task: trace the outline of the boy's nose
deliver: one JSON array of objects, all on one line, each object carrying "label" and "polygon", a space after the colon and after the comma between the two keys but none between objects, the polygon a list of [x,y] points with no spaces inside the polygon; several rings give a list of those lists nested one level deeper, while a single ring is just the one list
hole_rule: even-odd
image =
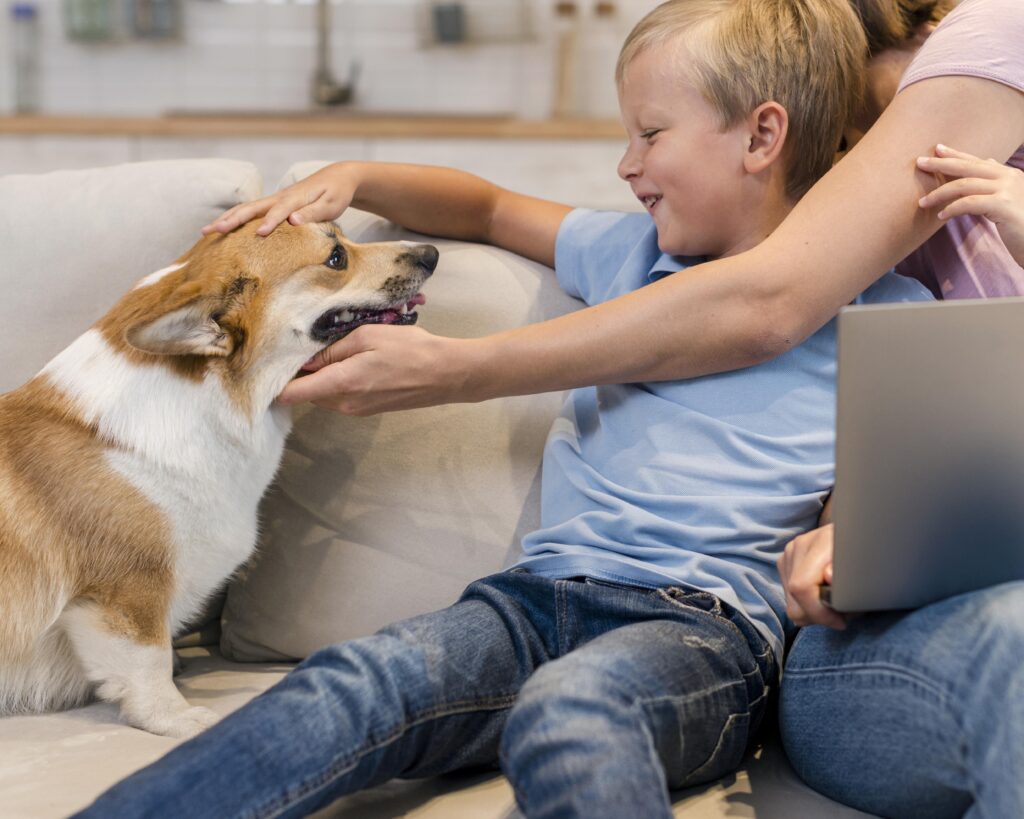
[{"label": "boy's nose", "polygon": [[619,177],[625,181],[628,181],[639,174],[639,168],[640,164],[636,159],[634,152],[631,149],[627,148],[618,164],[617,170]]}]

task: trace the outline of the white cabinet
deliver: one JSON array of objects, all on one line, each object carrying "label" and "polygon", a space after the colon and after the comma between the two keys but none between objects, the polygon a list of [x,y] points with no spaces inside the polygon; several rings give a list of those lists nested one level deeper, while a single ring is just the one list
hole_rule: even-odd
[{"label": "white cabinet", "polygon": [[262,171],[265,191],[274,190],[287,168],[296,161],[354,159],[441,165],[460,168],[517,191],[574,205],[610,209],[640,210],[627,185],[616,176],[616,166],[625,144],[617,139],[376,138],[221,137],[40,135],[0,134],[0,174],[45,172],[58,169],[94,167],[132,161],[174,158],[217,157],[251,161]]}]

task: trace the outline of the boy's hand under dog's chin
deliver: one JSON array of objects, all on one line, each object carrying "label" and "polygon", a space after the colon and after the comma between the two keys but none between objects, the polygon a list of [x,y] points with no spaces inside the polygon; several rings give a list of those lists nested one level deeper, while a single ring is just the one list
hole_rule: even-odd
[{"label": "boy's hand under dog's chin", "polygon": [[470,351],[474,348],[464,340],[436,336],[416,326],[367,325],[356,329],[315,356],[302,367],[307,373],[291,381],[277,398],[279,403],[290,405],[306,402],[347,415],[366,416],[384,412],[425,407],[466,400],[464,393],[471,367]]}]

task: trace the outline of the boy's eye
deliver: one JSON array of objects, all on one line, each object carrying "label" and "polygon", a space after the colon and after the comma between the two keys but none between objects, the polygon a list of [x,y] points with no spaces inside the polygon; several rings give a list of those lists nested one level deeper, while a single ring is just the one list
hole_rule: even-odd
[{"label": "boy's eye", "polygon": [[640,137],[646,140],[649,140],[660,132],[661,129],[649,129],[640,133]]}]

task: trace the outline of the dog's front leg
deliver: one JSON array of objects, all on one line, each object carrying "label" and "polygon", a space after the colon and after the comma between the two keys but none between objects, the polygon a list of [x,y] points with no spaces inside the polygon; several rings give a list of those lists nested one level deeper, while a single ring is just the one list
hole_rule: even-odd
[{"label": "dog's front leg", "polygon": [[197,734],[217,721],[218,716],[207,708],[189,706],[172,681],[172,655],[170,632],[162,618],[154,618],[153,613],[134,610],[131,602],[114,598],[103,603],[83,602],[73,604],[65,611],[63,622],[88,679],[96,685],[99,698],[119,703],[123,719],[130,724],[156,734],[184,738]]}]

